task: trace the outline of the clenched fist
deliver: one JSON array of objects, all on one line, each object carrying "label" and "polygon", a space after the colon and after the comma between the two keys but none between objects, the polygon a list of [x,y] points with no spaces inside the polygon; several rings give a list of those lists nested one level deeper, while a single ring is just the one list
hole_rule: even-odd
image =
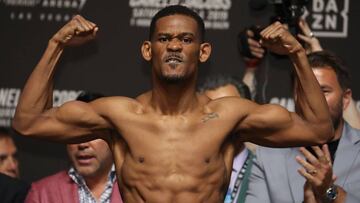
[{"label": "clenched fist", "polygon": [[271,51],[277,54],[284,55],[295,53],[303,48],[299,42],[296,39],[288,30],[286,27],[279,22],[275,22],[261,31],[260,36],[261,34],[261,39],[260,41],[261,45],[267,48]]},{"label": "clenched fist", "polygon": [[55,34],[52,39],[53,40],[63,46],[75,46],[83,44],[89,41],[94,39],[98,30],[98,29],[97,25],[87,20],[81,16],[80,15],[76,15]]}]

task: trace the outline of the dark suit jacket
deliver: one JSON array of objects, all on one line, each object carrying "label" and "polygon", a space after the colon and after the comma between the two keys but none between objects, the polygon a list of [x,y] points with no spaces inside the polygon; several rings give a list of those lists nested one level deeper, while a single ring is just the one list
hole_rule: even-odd
[{"label": "dark suit jacket", "polygon": [[[65,170],[48,177],[47,177],[36,182],[32,183],[30,191],[25,201],[27,203],[74,203],[79,202],[78,192],[76,183],[69,177],[68,173]],[[118,186],[115,180],[112,191],[110,203],[114,203],[123,203],[122,202]]]},{"label": "dark suit jacket", "polygon": [[3,203],[23,203],[26,196],[30,187],[30,185],[22,181],[8,176],[1,173],[0,174],[0,202]]}]

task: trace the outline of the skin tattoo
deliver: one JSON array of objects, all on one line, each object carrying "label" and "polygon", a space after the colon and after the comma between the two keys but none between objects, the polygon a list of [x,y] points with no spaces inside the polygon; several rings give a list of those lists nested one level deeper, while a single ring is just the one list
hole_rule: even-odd
[{"label": "skin tattoo", "polygon": [[202,119],[203,124],[204,123],[212,119],[219,118],[219,116],[216,112],[212,112],[212,113],[205,114],[207,115],[203,118]]}]

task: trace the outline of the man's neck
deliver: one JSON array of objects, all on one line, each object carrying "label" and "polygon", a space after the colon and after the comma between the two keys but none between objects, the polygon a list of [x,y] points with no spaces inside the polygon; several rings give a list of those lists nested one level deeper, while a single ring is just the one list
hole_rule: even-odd
[{"label": "man's neck", "polygon": [[110,169],[98,174],[93,176],[83,177],[85,181],[87,186],[91,192],[94,197],[98,200],[100,199],[101,195],[105,189],[108,179],[109,172],[112,170]]},{"label": "man's neck", "polygon": [[196,81],[180,81],[176,84],[172,84],[161,81],[155,81],[153,85],[153,89],[151,95],[150,103],[154,110],[160,114],[169,115],[178,115],[186,113],[191,111],[197,107],[199,102],[197,97],[196,90]]}]

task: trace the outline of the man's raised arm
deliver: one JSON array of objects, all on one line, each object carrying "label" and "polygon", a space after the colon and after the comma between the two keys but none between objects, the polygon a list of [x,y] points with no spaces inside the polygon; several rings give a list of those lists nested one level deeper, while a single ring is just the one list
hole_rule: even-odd
[{"label": "man's raised arm", "polygon": [[295,90],[295,100],[298,114],[289,112],[284,108],[277,105],[270,105],[272,104],[262,105],[250,104],[249,112],[243,121],[237,128],[242,133],[243,139],[263,145],[280,147],[312,145],[326,142],[332,138],[333,134],[333,128],[327,103],[315,76],[309,65],[305,51],[301,45],[288,31],[282,24],[276,22],[263,30],[261,33],[262,39],[261,43],[271,51],[280,54],[289,56],[294,66],[296,75]]},{"label": "man's raised arm", "polygon": [[79,135],[91,134],[91,131],[100,130],[107,125],[106,121],[99,116],[95,111],[92,106],[97,106],[74,101],[66,104],[58,108],[52,108],[53,79],[56,65],[65,47],[70,46],[80,45],[94,38],[98,29],[96,25],[80,16],[76,16],[64,26],[49,40],[48,45],[42,57],[28,79],[22,92],[12,124],[14,129],[23,135],[36,136],[53,140],[58,140],[79,139],[79,141],[84,138]]}]

